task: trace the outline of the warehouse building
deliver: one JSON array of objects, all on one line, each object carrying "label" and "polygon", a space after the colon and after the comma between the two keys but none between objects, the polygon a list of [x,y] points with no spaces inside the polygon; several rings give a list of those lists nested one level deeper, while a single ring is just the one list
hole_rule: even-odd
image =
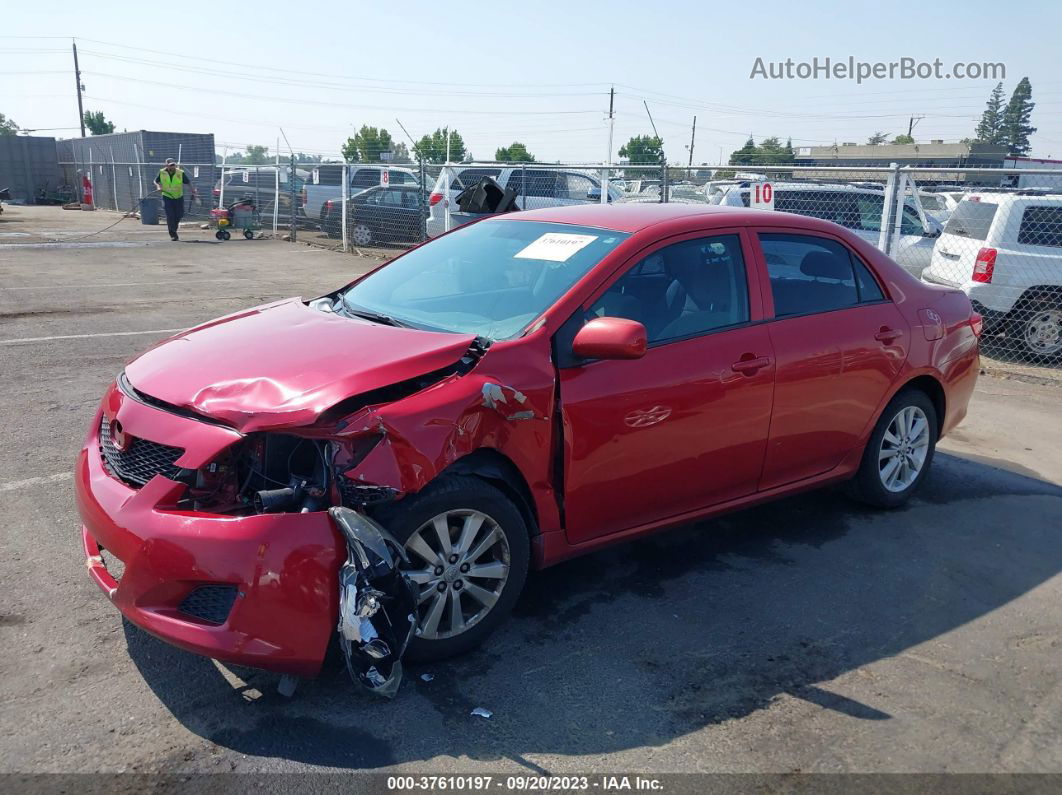
[{"label": "warehouse building", "polygon": [[154,179],[167,158],[173,158],[181,164],[202,199],[202,204],[189,209],[192,214],[208,214],[210,207],[211,193],[220,171],[215,165],[214,135],[210,134],[146,131],[136,131],[61,140],[56,145],[60,169],[66,181],[81,186],[85,175],[91,175],[93,202],[98,208],[125,211],[136,209],[140,198],[149,195],[154,189]]},{"label": "warehouse building", "polygon": [[947,182],[968,182],[974,184],[998,184],[999,180],[984,175],[966,174],[963,168],[1003,168],[1007,153],[1006,147],[981,143],[944,143],[941,139],[922,143],[902,144],[862,145],[854,143],[841,143],[828,146],[799,147],[795,151],[796,165],[853,166],[853,172],[823,172],[824,177],[855,180],[866,178],[866,172],[860,172],[857,167],[888,167],[892,163],[915,167],[940,167],[940,171],[922,175],[922,179],[929,178]]},{"label": "warehouse building", "polygon": [[58,163],[56,138],[48,137],[12,135],[0,137],[0,190],[9,189],[12,203],[32,204],[58,194],[62,181]]}]

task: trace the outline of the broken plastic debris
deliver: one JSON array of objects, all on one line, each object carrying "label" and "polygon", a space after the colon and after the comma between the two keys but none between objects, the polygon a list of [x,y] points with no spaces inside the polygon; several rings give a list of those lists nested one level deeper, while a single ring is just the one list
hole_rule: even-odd
[{"label": "broken plastic debris", "polygon": [[492,718],[492,712],[489,710],[482,707],[476,707],[471,711],[470,716],[476,716],[488,719]]},{"label": "broken plastic debris", "polygon": [[340,599],[338,632],[348,671],[354,680],[376,694],[391,698],[397,692],[402,676],[401,657],[414,631],[416,602],[412,583],[399,571],[399,561],[404,555],[401,545],[385,530],[367,517],[348,508],[334,507],[328,511],[348,545],[348,557],[340,572]]},{"label": "broken plastic debris", "polygon": [[429,682],[433,681],[436,675],[428,673],[423,673],[420,677],[422,681]]}]

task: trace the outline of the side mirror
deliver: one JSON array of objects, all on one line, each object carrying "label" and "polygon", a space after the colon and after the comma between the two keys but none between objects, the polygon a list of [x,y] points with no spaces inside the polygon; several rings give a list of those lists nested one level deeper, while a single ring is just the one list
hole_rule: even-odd
[{"label": "side mirror", "polygon": [[642,358],[647,350],[647,333],[645,327],[640,323],[631,319],[614,317],[599,317],[591,320],[578,331],[573,341],[573,351],[576,356],[587,359],[625,360]]},{"label": "side mirror", "polygon": [[941,236],[942,232],[942,227],[938,226],[933,226],[923,232],[923,236],[926,238],[937,238]]}]

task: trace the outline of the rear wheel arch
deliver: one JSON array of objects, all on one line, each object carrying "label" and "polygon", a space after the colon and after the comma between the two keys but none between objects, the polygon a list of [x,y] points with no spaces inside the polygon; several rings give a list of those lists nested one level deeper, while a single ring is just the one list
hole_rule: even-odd
[{"label": "rear wheel arch", "polygon": [[908,389],[915,389],[924,393],[930,398],[937,416],[937,433],[939,438],[941,430],[944,426],[947,406],[946,394],[940,381],[931,375],[925,374],[916,377],[906,382],[896,391],[892,397]]}]

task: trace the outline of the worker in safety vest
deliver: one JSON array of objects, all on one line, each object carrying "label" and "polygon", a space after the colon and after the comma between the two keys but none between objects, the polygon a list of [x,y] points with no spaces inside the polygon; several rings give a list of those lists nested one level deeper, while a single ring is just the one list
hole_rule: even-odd
[{"label": "worker in safety vest", "polygon": [[[155,184],[162,195],[169,233],[172,241],[178,241],[178,225],[184,213],[184,185],[191,185],[186,173],[178,167],[175,161],[171,158],[165,161],[165,165],[159,172],[155,180]],[[192,198],[196,195],[194,187],[190,187]]]}]

